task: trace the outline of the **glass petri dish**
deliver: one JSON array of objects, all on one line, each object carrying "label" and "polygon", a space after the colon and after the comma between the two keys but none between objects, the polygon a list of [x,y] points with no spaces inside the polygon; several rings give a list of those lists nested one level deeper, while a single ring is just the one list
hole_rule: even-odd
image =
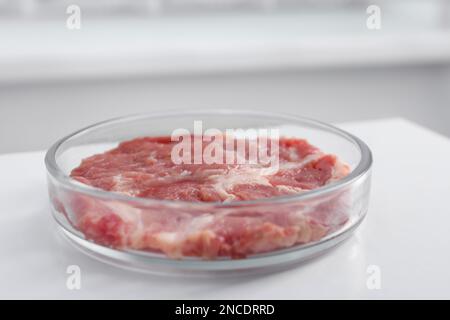
[{"label": "glass petri dish", "polygon": [[[366,215],[368,208],[372,159],[370,150],[365,143],[353,135],[335,127],[315,120],[288,115],[254,111],[232,110],[194,110],[144,114],[118,118],[98,123],[75,132],[59,140],[48,150],[45,160],[47,169],[48,185],[52,213],[64,236],[81,251],[103,262],[137,271],[165,274],[218,275],[266,272],[287,268],[325,252],[338,244],[351,235]],[[79,165],[83,158],[112,149],[120,142],[143,136],[170,136],[175,129],[184,128],[193,132],[196,121],[202,121],[203,130],[212,128],[221,130],[232,129],[277,129],[281,136],[306,139],[326,153],[335,154],[350,167],[350,173],[343,178],[319,188],[296,194],[261,199],[230,202],[196,202],[163,200],[135,197],[92,187],[78,182],[70,177],[71,170]],[[304,243],[295,243],[261,253],[249,254],[244,257],[217,256],[212,259],[201,257],[184,257],[172,258],[161,252],[110,246],[86,237],[79,226],[87,214],[103,214],[107,211],[107,215],[119,217],[118,221],[129,219],[135,224],[145,225],[153,216],[176,221],[181,214],[184,220],[204,216],[233,216],[238,224],[251,214],[262,217],[292,215],[304,216],[313,219],[333,219],[336,215],[345,216],[345,221],[330,229],[318,239]],[[110,224],[101,228],[111,228]]]}]

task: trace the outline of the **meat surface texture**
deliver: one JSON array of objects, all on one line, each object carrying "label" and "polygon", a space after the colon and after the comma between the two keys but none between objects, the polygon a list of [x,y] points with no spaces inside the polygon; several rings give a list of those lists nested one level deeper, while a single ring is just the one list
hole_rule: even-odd
[{"label": "meat surface texture", "polygon": [[[342,226],[348,219],[349,204],[347,192],[341,191],[310,200],[275,202],[256,202],[240,206],[239,201],[262,199],[297,194],[322,187],[346,176],[351,169],[333,155],[324,153],[304,140],[285,138],[279,139],[279,164],[276,170],[268,170],[267,165],[249,164],[174,164],[170,155],[174,144],[169,137],[144,137],[120,143],[115,149],[86,158],[71,173],[71,177],[81,183],[105,190],[135,197],[179,201],[163,202],[156,201],[140,205],[126,201],[106,200],[72,192],[55,195],[59,203],[67,203],[62,210],[73,226],[82,232],[86,238],[99,244],[121,249],[145,250],[164,253],[172,258],[197,257],[212,259],[219,257],[243,258],[249,255],[285,248],[318,240]],[[229,202],[237,205],[221,206],[216,204]]]}]

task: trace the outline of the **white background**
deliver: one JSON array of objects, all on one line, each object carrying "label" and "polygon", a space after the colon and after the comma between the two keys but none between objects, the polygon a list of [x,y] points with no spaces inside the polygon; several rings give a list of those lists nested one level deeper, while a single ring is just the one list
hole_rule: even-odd
[{"label": "white background", "polygon": [[450,136],[448,121],[450,117],[450,1],[379,0],[382,15],[381,30],[369,30],[366,25],[366,1],[353,1],[354,6],[345,6],[346,1],[317,1],[317,6],[275,11],[243,11],[178,14],[128,14],[100,8],[108,1],[102,1],[95,17],[81,2],[82,29],[70,31],[66,27],[65,5],[59,1],[27,1],[42,4],[34,14],[16,17],[0,16],[0,153],[46,149],[58,138],[94,122],[131,113],[161,111],[165,109],[224,108],[271,110],[315,118],[328,122],[338,122],[393,117],[404,117]]}]

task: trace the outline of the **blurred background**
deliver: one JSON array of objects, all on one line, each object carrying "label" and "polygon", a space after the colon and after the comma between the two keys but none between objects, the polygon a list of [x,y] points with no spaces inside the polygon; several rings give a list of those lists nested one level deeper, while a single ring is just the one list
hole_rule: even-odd
[{"label": "blurred background", "polygon": [[[450,0],[155,0],[0,0],[0,153],[46,149],[57,139],[83,126],[116,116],[169,109],[216,108],[258,109],[296,114],[335,123],[392,117],[404,117],[450,137]],[[380,9],[380,29],[367,22],[373,12],[373,5]],[[73,23],[78,16],[80,24]]]}]

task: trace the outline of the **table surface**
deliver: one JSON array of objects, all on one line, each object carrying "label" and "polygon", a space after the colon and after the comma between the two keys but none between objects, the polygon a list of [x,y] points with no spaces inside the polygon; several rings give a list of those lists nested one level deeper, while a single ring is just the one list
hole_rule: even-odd
[{"label": "table surface", "polygon": [[[450,140],[404,119],[384,119],[382,120],[351,123],[339,125],[363,139],[372,149],[374,156],[372,191],[368,217],[354,235],[340,246],[320,257],[283,272],[232,278],[198,278],[158,276],[127,271],[104,264],[84,255],[71,246],[60,234],[50,214],[42,152],[8,154],[0,156],[0,253],[0,298],[38,298],[77,299],[81,298],[158,299],[250,299],[355,298],[359,299],[402,298],[450,298],[450,206],[447,202],[450,192],[450,173],[445,167],[450,163]],[[66,285],[69,275],[66,268],[71,265],[79,265],[81,273],[81,287],[77,290],[69,290]]]}]

